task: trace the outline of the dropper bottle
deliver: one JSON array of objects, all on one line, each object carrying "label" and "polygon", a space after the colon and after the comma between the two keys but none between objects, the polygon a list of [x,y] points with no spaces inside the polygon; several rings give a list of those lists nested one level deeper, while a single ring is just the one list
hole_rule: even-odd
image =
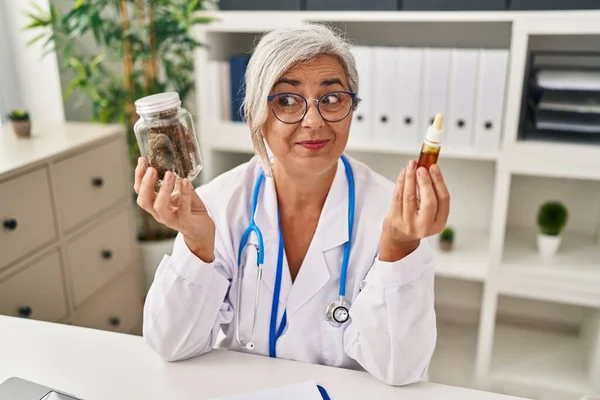
[{"label": "dropper bottle", "polygon": [[441,144],[443,133],[443,113],[437,113],[432,124],[428,127],[426,136],[423,142],[420,155],[417,164],[417,168],[422,166],[428,169],[432,165],[436,163],[441,149]]}]

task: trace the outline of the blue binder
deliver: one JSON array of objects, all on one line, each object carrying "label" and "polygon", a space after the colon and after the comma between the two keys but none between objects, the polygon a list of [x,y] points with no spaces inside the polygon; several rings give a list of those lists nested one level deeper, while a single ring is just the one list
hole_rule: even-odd
[{"label": "blue binder", "polygon": [[231,107],[231,121],[243,122],[244,120],[242,106],[245,93],[245,73],[250,57],[248,54],[238,54],[230,57],[229,60],[230,67]]}]

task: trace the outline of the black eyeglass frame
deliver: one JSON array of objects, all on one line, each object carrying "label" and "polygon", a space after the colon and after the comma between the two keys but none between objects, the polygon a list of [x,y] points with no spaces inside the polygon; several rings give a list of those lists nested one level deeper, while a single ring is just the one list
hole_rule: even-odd
[{"label": "black eyeglass frame", "polygon": [[[324,94],[317,99],[309,99],[317,102],[317,110],[319,114],[324,121],[331,122],[338,122],[344,120],[349,115],[351,111],[355,110],[357,106],[361,99],[357,97],[355,92],[340,90],[336,91],[332,91]],[[321,100],[325,97],[337,93],[344,93],[350,95],[352,102],[352,106],[348,110],[348,111],[342,118],[334,120],[330,120],[324,117],[320,109],[320,104]],[[308,111],[308,100],[303,96],[297,93],[289,92],[284,92],[282,93],[278,93],[267,96],[267,100],[271,102],[277,97],[285,95],[292,95],[297,96],[303,99],[305,103],[305,107],[304,112],[301,117],[297,120],[293,122],[282,121],[277,115],[274,110],[274,107],[271,107],[271,110],[276,119],[283,123],[288,124],[295,124],[303,120],[306,115]]]}]

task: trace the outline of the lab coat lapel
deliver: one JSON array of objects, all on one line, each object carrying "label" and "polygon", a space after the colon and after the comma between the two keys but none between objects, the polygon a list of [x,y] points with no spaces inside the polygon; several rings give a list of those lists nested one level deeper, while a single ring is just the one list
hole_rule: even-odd
[{"label": "lab coat lapel", "polygon": [[[276,276],[279,246],[278,204],[274,182],[272,177],[265,177],[259,198],[255,218],[256,224],[262,232],[265,251],[262,282],[265,286],[269,288],[269,304],[273,295]],[[286,260],[284,255],[282,268],[283,270],[279,300],[281,313],[285,304],[292,285],[291,278]]]},{"label": "lab coat lapel", "polygon": [[[321,213],[316,231],[288,298],[287,307],[287,313],[289,317],[304,305],[324,287],[331,278],[339,278],[341,271],[341,266],[343,251],[342,245],[348,240],[348,186],[343,163],[339,160],[335,177]],[[331,293],[332,300],[338,295],[337,288],[335,293]]]}]

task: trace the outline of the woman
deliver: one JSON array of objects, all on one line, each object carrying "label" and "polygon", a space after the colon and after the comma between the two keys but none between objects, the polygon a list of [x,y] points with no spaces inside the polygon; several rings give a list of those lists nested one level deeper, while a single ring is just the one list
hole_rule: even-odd
[{"label": "woman", "polygon": [[[168,361],[180,360],[204,354],[213,348],[221,328],[226,337],[220,346],[241,351],[327,365],[363,369],[390,385],[403,385],[423,379],[434,350],[437,335],[434,307],[434,255],[423,238],[442,231],[449,213],[449,194],[438,166],[416,169],[414,160],[401,170],[395,184],[370,170],[366,165],[343,155],[357,98],[358,76],[348,44],[326,27],[311,25],[300,28],[281,29],[265,35],[256,48],[247,69],[244,107],[257,156],[194,191],[188,180],[178,181],[169,173],[157,194],[154,189],[157,179],[156,171],[140,160],[134,181],[139,205],[160,222],[179,231],[172,254],[163,258],[148,294],[144,312],[144,336],[147,344]],[[265,250],[261,281],[257,286],[257,246]],[[253,218],[262,236],[263,247],[254,232],[241,241]],[[268,157],[265,141],[273,155]]]}]

